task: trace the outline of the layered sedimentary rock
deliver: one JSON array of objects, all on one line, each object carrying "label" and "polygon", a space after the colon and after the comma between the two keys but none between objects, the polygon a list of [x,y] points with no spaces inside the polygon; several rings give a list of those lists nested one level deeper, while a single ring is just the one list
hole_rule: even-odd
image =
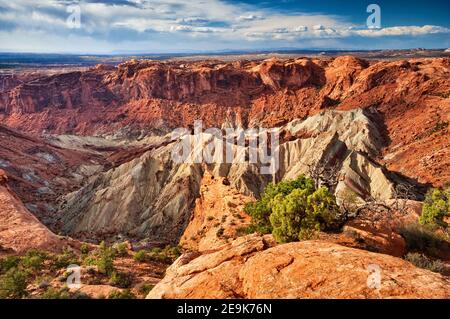
[{"label": "layered sedimentary rock", "polygon": [[173,144],[152,150],[135,159],[123,164],[97,176],[92,182],[79,190],[66,196],[61,207],[61,221],[64,231],[70,234],[83,234],[88,237],[97,237],[119,234],[140,238],[148,237],[154,240],[166,242],[176,242],[185,228],[198,193],[203,168],[198,164],[175,164],[170,160]]},{"label": "layered sedimentary rock", "polygon": [[227,178],[212,175],[209,171],[205,171],[200,188],[200,194],[195,203],[195,207],[188,224],[180,240],[180,246],[188,250],[199,251],[211,250],[220,246],[239,235],[239,229],[249,226],[251,218],[244,211],[244,204],[254,200],[254,198],[240,194],[236,188],[230,185]]},{"label": "layered sedimentary rock", "polygon": [[82,150],[72,150],[53,145],[44,139],[28,135],[0,125],[0,168],[6,172],[9,178],[9,185],[13,191],[21,200],[31,212],[47,225],[53,223],[56,210],[56,202],[59,196],[79,188],[88,177],[101,171],[107,162],[102,156],[89,152],[87,147]]},{"label": "layered sedimentary rock", "polygon": [[270,236],[249,235],[238,239],[215,250],[200,254],[184,254],[167,269],[165,278],[153,288],[146,298],[327,298],[449,298],[450,283],[447,277],[419,268],[399,258],[346,247],[323,241],[305,241],[274,246],[273,241]]},{"label": "layered sedimentary rock", "polygon": [[[193,252],[183,255],[168,270],[166,276],[149,294],[149,298],[429,298],[449,298],[449,278],[416,267],[391,255],[401,257],[407,252],[406,242],[398,233],[399,227],[418,218],[418,213],[403,215],[391,213],[380,216],[371,211],[348,222],[339,234],[318,234],[321,240],[277,245],[271,236],[240,236],[240,228],[249,224],[250,218],[243,210],[244,203],[259,197],[268,183],[294,178],[320,166],[332,168],[339,178],[332,187],[340,204],[350,189],[361,201],[379,199],[389,203],[398,182],[418,186],[421,182],[439,185],[450,179],[449,117],[450,113],[450,59],[416,59],[408,61],[366,61],[352,57],[225,62],[176,62],[130,61],[117,67],[100,66],[84,71],[7,79],[0,92],[0,122],[16,129],[0,126],[0,186],[0,252],[22,253],[30,249],[58,250],[73,243],[57,236],[36,219],[67,235],[92,241],[131,239],[137,247],[178,243]],[[194,136],[191,131],[195,120],[203,120],[203,128],[216,127],[222,129],[271,128],[280,135],[280,146],[271,146],[270,153],[279,155],[275,169],[267,173],[267,162],[249,160],[252,151],[249,137],[239,146],[207,132]],[[203,156],[208,145],[217,150],[224,142],[235,154],[230,162],[209,162]],[[182,140],[189,146],[188,158],[201,160],[173,161]],[[176,127],[188,128],[185,135],[172,140],[169,133]]]},{"label": "layered sedimentary rock", "polygon": [[0,169],[0,253],[3,251],[10,253],[24,253],[31,249],[40,249],[54,251],[61,250],[69,242],[59,237],[46,228],[35,216],[30,213],[21,201],[20,201],[7,184],[8,178],[5,172]]},{"label": "layered sedimentary rock", "polygon": [[[301,174],[308,174],[309,168],[319,165],[334,166],[341,177],[337,186],[337,195],[349,188],[364,200],[369,197],[387,200],[393,196],[394,182],[388,178],[379,165],[371,161],[369,155],[375,156],[381,148],[379,132],[362,109],[352,111],[328,111],[311,117],[304,121],[295,121],[276,129],[280,132],[289,132],[291,138],[277,146],[278,156],[273,152],[273,160],[279,163],[272,173],[262,170],[269,164],[262,162],[260,156],[256,162],[249,161],[250,146],[229,143],[205,132],[197,136],[187,134],[176,141],[156,145],[141,154],[137,151],[135,159],[118,160],[118,165],[109,170],[98,175],[79,190],[65,196],[59,211],[64,232],[72,235],[94,237],[122,234],[140,239],[147,238],[156,241],[177,243],[189,223],[193,211],[201,215],[206,214],[205,208],[196,207],[196,199],[200,197],[197,206],[202,206],[202,197],[201,184],[205,177],[205,172],[217,179],[226,179],[227,183],[235,192],[247,197],[258,198],[267,183],[296,178]],[[229,163],[224,160],[207,162],[204,150],[211,146],[211,156],[218,150],[225,150],[228,144],[234,155]],[[173,156],[180,148],[182,141],[188,146],[188,156],[181,162],[175,162]],[[211,185],[209,192],[219,187]],[[189,236],[195,236],[194,231],[188,231]]]},{"label": "layered sedimentary rock", "polygon": [[0,94],[0,120],[7,125],[36,133],[110,134],[125,129],[126,134],[159,130],[168,131],[176,127],[188,127],[199,118],[208,126],[220,127],[224,122],[234,126],[253,127],[258,126],[271,127],[280,126],[294,119],[307,117],[329,108],[347,109],[368,108],[380,115],[377,123],[385,143],[380,159],[391,169],[425,183],[441,184],[449,179],[450,155],[448,150],[450,105],[449,95],[450,89],[450,58],[412,59],[408,61],[366,61],[353,57],[345,56],[332,59],[306,59],[224,62],[219,61],[197,62],[178,62],[130,61],[115,67],[100,66],[87,70],[47,76],[22,78],[21,82],[11,83]]}]

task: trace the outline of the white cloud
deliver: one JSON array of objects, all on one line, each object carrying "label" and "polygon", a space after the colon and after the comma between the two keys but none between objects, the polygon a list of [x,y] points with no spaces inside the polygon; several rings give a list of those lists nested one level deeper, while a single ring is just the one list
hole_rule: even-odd
[{"label": "white cloud", "polygon": [[264,18],[262,16],[258,16],[253,14],[248,14],[250,15],[246,15],[242,16],[242,15],[237,18],[237,21],[249,21],[260,20]]},{"label": "white cloud", "polygon": [[323,25],[319,24],[317,25],[315,25],[311,28],[314,30],[325,30],[325,27]]},{"label": "white cloud", "polygon": [[295,28],[294,28],[293,32],[304,32],[308,31],[308,27],[306,26],[299,26]]},{"label": "white cloud", "polygon": [[383,36],[415,36],[431,34],[444,33],[450,33],[450,29],[440,26],[426,25],[421,27],[419,26],[401,26],[391,27],[379,29],[362,30],[352,31],[352,33],[362,36],[374,37]]},{"label": "white cloud", "polygon": [[3,9],[0,13],[0,31],[4,40],[0,44],[0,49],[28,47],[28,43],[35,43],[36,49],[49,47],[44,43],[38,44],[41,37],[36,39],[36,34],[45,34],[47,39],[57,39],[62,48],[67,48],[66,42],[84,38],[83,43],[102,43],[103,47],[117,47],[119,42],[146,42],[145,36],[153,39],[157,33],[160,46],[170,47],[174,36],[181,38],[191,37],[196,39],[210,37],[211,43],[244,43],[248,41],[300,41],[306,39],[339,39],[358,36],[368,38],[398,36],[412,36],[445,33],[450,33],[448,28],[430,25],[420,26],[398,26],[379,29],[365,29],[340,17],[322,14],[305,14],[299,13],[283,14],[268,10],[257,9],[253,6],[228,3],[218,0],[137,0],[101,2],[81,2],[81,30],[71,30],[64,24],[69,14],[66,12],[67,4],[56,0],[42,0],[38,2],[29,0],[0,0],[0,5]]}]

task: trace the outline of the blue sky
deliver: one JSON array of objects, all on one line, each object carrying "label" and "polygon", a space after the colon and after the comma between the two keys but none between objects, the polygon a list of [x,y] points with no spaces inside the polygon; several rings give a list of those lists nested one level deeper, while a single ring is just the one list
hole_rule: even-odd
[{"label": "blue sky", "polygon": [[[72,0],[0,0],[0,51],[94,53],[134,52],[147,53],[192,52],[230,50],[311,49],[382,49],[423,47],[428,48],[450,48],[450,1],[410,1],[302,0],[259,1],[251,0],[87,0],[82,1]],[[381,10],[381,29],[368,29],[366,22],[368,15],[365,8],[372,3],[378,4]],[[80,19],[78,24],[78,11]]]}]

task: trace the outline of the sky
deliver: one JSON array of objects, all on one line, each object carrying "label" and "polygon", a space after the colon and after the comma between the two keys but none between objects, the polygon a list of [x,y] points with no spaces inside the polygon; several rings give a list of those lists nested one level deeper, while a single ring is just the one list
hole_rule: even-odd
[{"label": "sky", "polygon": [[[254,50],[305,49],[316,50],[335,49],[348,50],[373,49],[450,48],[450,0],[405,1],[364,0],[279,0],[275,1],[233,0],[16,0],[0,0],[0,52],[79,53],[106,54],[123,53],[174,53],[211,52],[231,50]],[[378,9],[367,12],[367,6],[375,3]],[[368,17],[379,13],[380,19],[374,18],[367,23]]]}]

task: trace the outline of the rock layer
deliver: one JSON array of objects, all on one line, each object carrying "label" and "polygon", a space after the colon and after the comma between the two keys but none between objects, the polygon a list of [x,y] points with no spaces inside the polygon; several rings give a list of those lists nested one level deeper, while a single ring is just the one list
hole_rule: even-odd
[{"label": "rock layer", "polygon": [[13,193],[6,183],[8,179],[5,172],[0,169],[0,249],[10,253],[24,253],[31,249],[39,249],[51,251],[56,251],[61,250],[63,246],[67,245],[67,241],[62,239],[53,233],[40,223],[39,220],[28,211],[23,204]]},{"label": "rock layer", "polygon": [[[65,234],[92,237],[112,236],[120,234],[140,239],[146,238],[167,243],[177,243],[192,218],[196,200],[201,194],[200,190],[205,171],[219,179],[226,179],[232,189],[243,195],[257,198],[268,183],[295,178],[302,174],[308,174],[308,168],[319,164],[336,166],[342,178],[337,186],[338,194],[350,188],[363,199],[371,197],[387,200],[392,197],[393,183],[378,165],[370,160],[369,154],[377,154],[381,147],[376,128],[360,109],[351,111],[328,111],[311,117],[304,121],[295,121],[277,130],[288,131],[295,139],[279,144],[279,169],[270,174],[264,172],[262,168],[266,166],[260,159],[253,163],[245,160],[250,151],[248,145],[229,145],[235,155],[230,163],[218,162],[206,163],[204,157],[199,157],[200,161],[196,163],[197,155],[204,154],[205,145],[212,145],[218,150],[223,141],[208,133],[203,133],[199,136],[185,135],[182,139],[190,149],[184,162],[178,163],[174,162],[172,156],[179,149],[180,141],[166,142],[141,153],[136,153],[136,158],[129,160],[97,176],[81,189],[66,196],[60,208],[61,223]],[[203,230],[188,231],[190,237]],[[204,208],[197,215],[206,214]],[[219,204],[222,200],[214,203]]]},{"label": "rock layer", "polygon": [[131,61],[121,64],[117,68],[101,66],[88,70],[31,78],[0,92],[0,119],[5,124],[31,132],[72,133],[89,135],[114,132],[123,129],[151,131],[157,129],[168,131],[176,127],[188,127],[201,118],[207,127],[219,127],[226,122],[234,126],[253,127],[258,126],[271,127],[280,126],[294,119],[307,117],[329,108],[347,109],[364,108],[376,110],[381,116],[377,123],[386,142],[382,158],[388,167],[404,175],[419,179],[423,183],[430,182],[439,185],[449,180],[450,155],[448,150],[450,105],[450,59],[446,58],[369,62],[351,56],[345,56],[332,59],[309,59],[303,58],[287,60],[244,61],[228,63],[219,61],[199,62],[177,62]]},{"label": "rock layer", "polygon": [[273,247],[269,237],[260,237],[256,235],[250,235],[239,239],[214,251],[205,253],[200,256],[182,255],[166,272],[166,277],[154,287],[146,298],[300,298],[449,298],[450,281],[446,277],[426,270],[417,268],[404,260],[386,255],[369,252],[320,241],[308,241],[279,245]]}]

